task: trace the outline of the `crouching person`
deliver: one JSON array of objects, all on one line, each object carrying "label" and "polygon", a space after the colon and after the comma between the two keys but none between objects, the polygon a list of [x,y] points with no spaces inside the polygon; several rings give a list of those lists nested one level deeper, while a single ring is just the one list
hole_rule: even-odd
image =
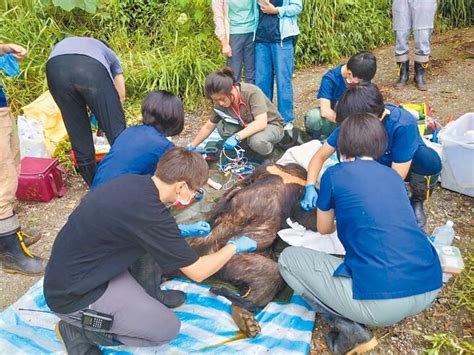
[{"label": "crouching person", "polygon": [[375,161],[384,153],[387,142],[387,135],[383,125],[375,115],[364,113],[357,113],[350,116],[340,127],[338,146],[343,162],[327,169],[321,180],[317,208],[317,230],[323,234],[331,233],[337,229],[338,236],[347,251],[344,259],[309,249],[292,247],[285,249],[279,259],[280,271],[287,284],[312,304],[314,308],[333,328],[327,336],[328,348],[335,353],[361,353],[376,347],[377,341],[364,326],[390,326],[427,308],[435,299],[442,285],[442,271],[436,251],[417,224],[403,181],[396,171]]},{"label": "crouching person", "polygon": [[[155,346],[168,342],[177,336],[180,328],[180,322],[177,316],[156,298],[151,296],[130,274],[129,268],[138,259],[147,254],[151,255],[161,270],[165,272],[180,269],[187,277],[199,283],[222,268],[236,253],[254,251],[257,243],[246,237],[241,237],[231,242],[214,254],[200,257],[190,248],[183,237],[189,235],[180,231],[168,208],[178,201],[187,203],[208,180],[208,167],[200,154],[175,147],[164,155],[158,165],[157,172],[154,176],[124,175],[100,186],[86,196],[71,215],[55,241],[45,275],[44,292],[47,304],[61,319],[56,328],[58,335],[64,343],[69,354],[100,354],[99,345],[109,346],[121,344],[140,347]],[[113,318],[112,325],[98,329],[84,325],[84,311],[101,313]]]},{"label": "crouching person", "polygon": [[234,74],[231,68],[226,67],[210,74],[207,78],[205,84],[205,95],[214,102],[214,114],[204,125],[187,148],[193,150],[212,133],[216,126],[220,135],[225,139],[224,148],[231,150],[243,143],[261,158],[265,158],[271,155],[276,144],[282,140],[284,135],[283,124],[283,118],[275,106],[265,95],[261,89],[254,85],[245,83],[235,83]]}]

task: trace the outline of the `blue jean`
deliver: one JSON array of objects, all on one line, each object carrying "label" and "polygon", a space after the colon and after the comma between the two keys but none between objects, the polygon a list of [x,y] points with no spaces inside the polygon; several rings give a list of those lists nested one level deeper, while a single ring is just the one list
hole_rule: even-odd
[{"label": "blue jean", "polygon": [[278,100],[278,110],[287,124],[294,120],[293,109],[293,90],[292,79],[294,68],[294,45],[292,40],[275,43],[255,43],[255,83],[272,102],[273,96],[274,76],[276,81]]},{"label": "blue jean", "polygon": [[440,173],[442,168],[441,160],[436,152],[431,148],[424,145],[420,145],[415,153],[413,158],[411,167],[411,171],[419,175],[428,176],[436,175]]}]

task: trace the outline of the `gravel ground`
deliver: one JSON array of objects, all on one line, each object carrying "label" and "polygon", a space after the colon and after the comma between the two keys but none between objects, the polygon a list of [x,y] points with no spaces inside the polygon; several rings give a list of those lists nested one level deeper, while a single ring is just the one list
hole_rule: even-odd
[{"label": "gravel ground", "polygon": [[[397,102],[430,103],[434,117],[445,123],[450,115],[457,117],[466,112],[474,112],[474,28],[451,31],[434,37],[432,65],[428,71],[427,80],[429,84],[429,90],[425,92],[418,91],[412,82],[404,89],[394,89],[392,84],[397,79],[392,47],[381,48],[375,51],[378,61],[378,71],[375,80],[383,92],[387,101]],[[407,319],[392,327],[374,330],[380,344],[374,353],[386,354],[399,353],[419,353],[429,345],[421,336],[439,333],[454,334],[459,340],[472,342],[473,333],[472,314],[466,307],[455,307],[460,298],[456,293],[464,282],[466,274],[450,281],[432,307],[417,316]],[[67,179],[68,191],[64,197],[47,204],[18,202],[16,206],[24,231],[33,234],[42,234],[42,240],[31,248],[34,253],[45,258],[49,256],[54,239],[70,214],[87,190],[79,177],[73,175]],[[427,205],[428,223],[425,230],[430,233],[435,226],[445,223],[447,219],[453,220],[458,237],[454,244],[460,247],[466,262],[468,256],[472,257],[472,238],[474,234],[473,218],[474,212],[474,199],[438,187]],[[315,97],[320,79],[329,66],[317,66],[298,71],[294,79],[297,124],[301,125],[304,112],[316,105]],[[13,303],[31,287],[39,278],[0,273],[0,310]],[[179,145],[187,143],[208,115],[210,108],[204,108],[189,115],[184,132],[178,140]],[[323,335],[328,328],[318,317],[312,343],[312,352],[316,353],[327,352]],[[472,304],[472,292],[468,296]]]}]

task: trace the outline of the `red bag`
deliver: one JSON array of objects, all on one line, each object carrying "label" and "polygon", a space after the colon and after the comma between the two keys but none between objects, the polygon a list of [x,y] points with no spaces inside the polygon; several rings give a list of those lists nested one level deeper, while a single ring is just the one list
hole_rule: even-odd
[{"label": "red bag", "polygon": [[26,157],[21,160],[21,170],[18,182],[18,186],[16,194],[17,199],[23,201],[30,201],[49,202],[55,197],[62,197],[66,192],[66,188],[64,181],[65,172],[59,164],[58,160],[54,159],[29,157]]}]

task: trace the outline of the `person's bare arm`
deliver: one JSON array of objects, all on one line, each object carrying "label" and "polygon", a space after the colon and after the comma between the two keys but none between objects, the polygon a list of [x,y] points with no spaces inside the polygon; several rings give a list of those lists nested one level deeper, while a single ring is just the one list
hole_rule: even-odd
[{"label": "person's bare arm", "polygon": [[123,105],[124,102],[126,97],[126,93],[124,75],[122,74],[117,74],[114,78],[114,85],[119,95],[120,100]]},{"label": "person's bare arm", "polygon": [[308,171],[306,185],[315,184],[319,189],[319,175],[326,160],[335,152],[335,148],[328,144],[329,143],[324,143],[318,151],[312,157],[308,167]]},{"label": "person's bare arm", "polygon": [[201,128],[194,139],[192,141],[191,146],[196,147],[203,141],[212,133],[216,126],[217,125],[209,120],[201,127]]},{"label": "person's bare arm", "polygon": [[228,244],[215,253],[208,255],[203,256],[199,258],[196,262],[186,267],[180,269],[187,277],[196,282],[201,282],[211,276],[222,268],[236,253],[236,245]]},{"label": "person's bare arm", "polygon": [[320,101],[320,106],[321,116],[334,123],[336,123],[336,113],[331,107],[331,101],[327,99],[321,98]]},{"label": "person's bare arm", "polygon": [[267,113],[262,113],[264,114],[257,115],[254,120],[243,129],[237,133],[241,141],[242,140],[243,140],[254,135],[255,134],[262,131],[266,128],[268,124],[267,119]]},{"label": "person's bare arm", "polygon": [[25,58],[27,54],[27,50],[23,47],[16,44],[10,43],[8,44],[0,44],[0,55],[3,55],[8,53],[12,53],[16,59],[21,60]]},{"label": "person's bare arm", "polygon": [[324,235],[325,234],[329,234],[333,233],[336,229],[336,227],[334,215],[334,209],[331,209],[327,211],[323,211],[318,208],[317,211],[317,228],[318,232]]}]

